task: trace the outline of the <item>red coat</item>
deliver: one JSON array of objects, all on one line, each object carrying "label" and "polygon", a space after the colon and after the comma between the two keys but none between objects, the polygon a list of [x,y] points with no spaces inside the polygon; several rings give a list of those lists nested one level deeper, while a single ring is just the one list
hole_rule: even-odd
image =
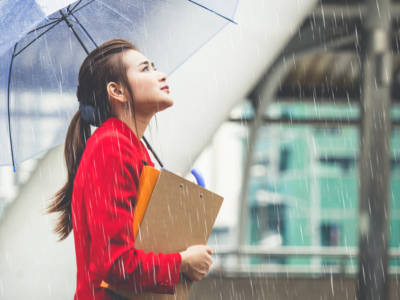
[{"label": "red coat", "polygon": [[99,286],[102,280],[118,288],[129,289],[137,291],[150,291],[162,293],[173,293],[178,280],[181,262],[180,253],[162,254],[146,253],[142,250],[135,249],[132,230],[133,215],[138,183],[143,164],[148,164],[154,166],[145,147],[126,124],[116,118],[108,118],[94,133],[88,140],[74,182],[72,201],[72,215],[77,267],[77,283],[75,300],[98,299],[113,299],[112,294]]}]

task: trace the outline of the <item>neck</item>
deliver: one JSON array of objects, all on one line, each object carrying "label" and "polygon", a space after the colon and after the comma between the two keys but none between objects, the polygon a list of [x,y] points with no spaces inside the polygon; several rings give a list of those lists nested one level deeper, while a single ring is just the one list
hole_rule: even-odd
[{"label": "neck", "polygon": [[136,115],[136,124],[134,119],[133,116],[128,116],[124,114],[123,114],[116,117],[119,119],[129,126],[130,128],[135,134],[139,140],[141,140],[148,125],[152,117],[153,116],[144,116]]}]

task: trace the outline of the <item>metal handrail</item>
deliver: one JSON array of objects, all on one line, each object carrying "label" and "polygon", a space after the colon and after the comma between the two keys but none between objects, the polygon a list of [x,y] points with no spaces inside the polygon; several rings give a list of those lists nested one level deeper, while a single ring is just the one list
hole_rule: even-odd
[{"label": "metal handrail", "polygon": [[[211,276],[215,275],[228,277],[233,276],[242,276],[247,277],[251,275],[269,275],[276,276],[280,275],[289,276],[312,276],[339,275],[341,276],[346,275],[353,276],[358,273],[358,266],[347,266],[346,268],[336,265],[330,265],[326,266],[322,265],[318,266],[302,265],[280,265],[276,264],[242,265],[238,266],[234,265],[228,265],[217,264],[213,266],[210,272]],[[389,266],[388,271],[390,275],[397,276],[400,274],[400,267],[396,266]]]},{"label": "metal handrail", "polygon": [[[213,248],[213,253],[218,256],[234,255],[253,256],[281,257],[296,256],[302,256],[313,257],[317,256],[322,257],[340,257],[357,258],[358,254],[358,247],[336,247],[294,246],[275,247],[273,248],[261,246],[244,246],[235,249],[229,246],[219,246]],[[400,248],[391,248],[388,255],[392,258],[400,258]]]},{"label": "metal handrail", "polygon": [[[353,264],[348,265],[346,260],[357,259],[358,255],[358,247],[324,247],[290,246],[276,247],[272,248],[263,246],[252,246],[248,245],[236,249],[231,246],[217,246],[213,247],[213,254],[221,259],[212,269],[212,274],[222,274],[225,276],[242,275],[247,276],[250,274],[277,275],[281,274],[286,275],[324,275],[343,274],[356,275],[358,266]],[[338,264],[327,265],[321,264],[317,265],[313,264],[294,265],[282,263],[266,262],[258,264],[239,264],[224,263],[225,259],[230,256],[237,257],[241,256],[268,258],[285,258],[302,257],[339,258]],[[400,248],[391,248],[389,251],[389,258],[394,259],[400,259]],[[400,266],[389,266],[389,274],[397,276],[400,272]]]}]

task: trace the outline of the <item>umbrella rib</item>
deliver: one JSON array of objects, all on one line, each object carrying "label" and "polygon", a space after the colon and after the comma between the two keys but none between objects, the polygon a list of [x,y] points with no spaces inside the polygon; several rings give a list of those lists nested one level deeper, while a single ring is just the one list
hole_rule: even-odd
[{"label": "umbrella rib", "polygon": [[81,0],[80,0],[71,8],[73,9],[69,9],[70,6],[69,5],[68,10],[73,11],[74,11],[77,6],[83,1]]},{"label": "umbrella rib", "polygon": [[197,5],[209,11],[214,13],[219,16],[235,24],[239,24],[237,22],[217,12],[207,7],[196,2],[192,0],[188,0],[189,2],[193,2],[192,3]]},{"label": "umbrella rib", "polygon": [[88,37],[92,42],[97,49],[98,46],[97,44],[92,37],[86,29],[80,22],[77,18],[72,12],[71,10],[70,14],[75,20],[82,29],[85,32]]},{"label": "umbrella rib", "polygon": [[57,25],[63,20],[58,20],[57,23],[52,26],[45,31],[43,32],[33,40],[20,50],[16,53],[15,52],[14,57],[18,56],[19,54],[32,44],[42,36]]},{"label": "umbrella rib", "polygon": [[59,21],[60,20],[58,17],[57,19],[44,25],[38,27],[28,32],[27,35],[32,33],[38,30],[42,29],[51,25]]},{"label": "umbrella rib", "polygon": [[15,57],[15,53],[17,46],[18,43],[16,43],[13,50],[13,55],[12,53],[9,69],[8,83],[7,94],[7,103],[8,123],[9,134],[10,146],[11,154],[13,169],[14,173],[16,170],[16,165],[14,155],[13,145],[11,129],[11,123],[10,104],[10,96],[11,78],[13,62]]},{"label": "umbrella rib", "polygon": [[83,48],[87,55],[89,54],[89,51],[75,30],[73,26],[69,21],[66,15],[60,10],[61,11],[59,11],[62,16],[62,19],[66,22],[68,26],[71,30],[76,38]]}]

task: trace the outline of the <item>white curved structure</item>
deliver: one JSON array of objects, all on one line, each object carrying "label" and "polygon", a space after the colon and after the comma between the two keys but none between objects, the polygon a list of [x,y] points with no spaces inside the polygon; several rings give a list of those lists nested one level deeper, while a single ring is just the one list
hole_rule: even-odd
[{"label": "white curved structure", "polygon": [[[317,0],[292,0],[272,1],[258,0],[248,1],[242,0],[239,5],[236,18],[240,25],[230,24],[171,76],[168,80],[176,106],[158,115],[157,127],[153,125],[151,135],[147,134],[157,152],[170,170],[181,173],[185,173],[235,105],[241,101],[265,71],[313,7]],[[29,181],[20,191],[19,195],[6,212],[0,224],[0,299],[72,299],[75,287],[75,261],[72,235],[64,242],[58,244],[52,231],[54,216],[44,215],[43,210],[49,198],[63,185],[65,178],[63,155],[63,147],[59,146],[51,151],[45,156]]]}]

